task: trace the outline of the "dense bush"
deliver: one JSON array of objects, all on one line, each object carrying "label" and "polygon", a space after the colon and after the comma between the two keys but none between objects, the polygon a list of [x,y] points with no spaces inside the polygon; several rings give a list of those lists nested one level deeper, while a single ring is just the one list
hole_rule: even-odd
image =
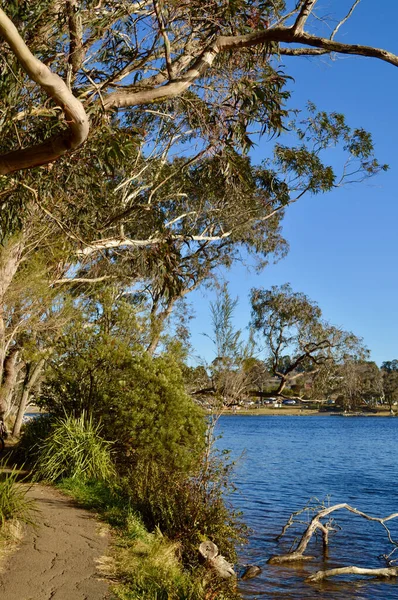
[{"label": "dense bush", "polygon": [[203,448],[206,424],[201,409],[195,405],[185,391],[181,371],[171,356],[153,358],[145,353],[134,353],[114,338],[101,335],[89,343],[80,345],[78,353],[71,352],[54,366],[43,397],[50,412],[61,415],[65,411],[78,417],[84,409],[98,422],[102,422],[103,437],[114,442],[117,464],[122,472],[138,462],[147,460],[166,465],[171,469],[189,471]]},{"label": "dense bush", "polygon": [[33,466],[36,462],[40,453],[44,441],[50,433],[54,420],[53,415],[44,414],[34,419],[33,419],[23,426],[22,434],[17,447],[13,453],[19,463],[29,467]]},{"label": "dense bush", "polygon": [[101,438],[98,424],[94,425],[92,419],[83,413],[78,419],[68,416],[54,421],[48,434],[42,441],[35,468],[35,477],[53,481],[66,477],[78,477],[83,480],[88,479],[108,480],[113,478],[115,473],[110,453],[110,444]]},{"label": "dense bush", "polygon": [[229,484],[229,469],[220,458],[214,458],[209,461],[205,460],[196,474],[188,477],[153,463],[138,464],[139,468],[132,470],[124,483],[132,505],[141,516],[148,529],[152,531],[157,527],[170,539],[179,541],[184,564],[194,568],[198,566],[198,547],[203,540],[210,540],[216,543],[223,555],[233,562],[237,559],[235,548],[236,544],[244,542],[247,531],[238,513],[226,504],[224,494]]}]

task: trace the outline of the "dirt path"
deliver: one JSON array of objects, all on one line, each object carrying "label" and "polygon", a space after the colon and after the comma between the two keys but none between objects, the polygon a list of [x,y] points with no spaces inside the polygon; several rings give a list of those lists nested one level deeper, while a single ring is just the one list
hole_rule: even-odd
[{"label": "dirt path", "polygon": [[39,512],[36,517],[37,528],[30,527],[19,549],[7,559],[0,575],[0,598],[7,600],[103,600],[109,597],[108,584],[100,579],[96,569],[96,563],[106,552],[109,538],[105,532],[100,533],[98,524],[90,513],[75,506],[73,502],[52,488],[36,484],[28,492],[29,497],[35,499]]}]

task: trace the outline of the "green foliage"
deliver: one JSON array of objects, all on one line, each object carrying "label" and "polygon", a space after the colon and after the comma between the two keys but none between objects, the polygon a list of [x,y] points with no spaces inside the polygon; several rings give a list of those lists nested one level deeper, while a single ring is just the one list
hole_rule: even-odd
[{"label": "green foliage", "polygon": [[[150,533],[141,516],[137,513],[131,497],[126,492],[126,486],[122,489],[103,482],[93,481],[83,481],[78,478],[62,480],[57,487],[70,495],[86,508],[94,509],[106,521],[116,528],[115,549],[115,572],[111,575],[121,582],[113,587],[113,594],[122,600],[140,600],[144,598],[150,600],[201,600],[213,597],[226,600],[233,600],[239,597],[231,585],[212,577],[207,570],[200,566],[194,570],[185,568],[183,549],[186,545],[184,531],[170,541],[163,530],[156,524]],[[185,505],[180,501],[180,508]],[[164,498],[165,507],[168,501]],[[168,472],[165,477],[171,477]],[[198,540],[203,541],[199,535]]]},{"label": "green foliage", "polygon": [[55,420],[47,437],[42,441],[34,471],[37,479],[43,479],[51,481],[56,481],[65,477],[78,477],[82,479],[89,479],[96,478],[100,480],[109,480],[113,478],[115,473],[110,452],[110,444],[100,437],[100,426],[94,424],[91,418],[82,413],[80,417],[76,418],[69,416]]},{"label": "green foliage", "polygon": [[207,538],[216,543],[223,555],[233,562],[236,560],[235,545],[244,541],[246,529],[240,519],[240,514],[225,504],[225,491],[231,492],[230,481],[230,467],[224,459],[204,457],[203,462],[198,472],[193,476],[187,477],[151,462],[142,463],[125,478],[125,488],[134,508],[141,516],[148,529],[152,530],[158,527],[169,539],[179,541],[184,564],[194,567],[198,567],[198,545]]},{"label": "green foliage", "polygon": [[137,462],[148,460],[179,470],[189,470],[203,448],[206,425],[202,412],[192,401],[185,391],[182,375],[178,365],[170,355],[152,358],[145,353],[134,354],[121,340],[111,335],[98,333],[87,327],[73,339],[67,354],[63,354],[55,360],[46,388],[44,399],[49,410],[59,416],[65,411],[79,417],[84,410],[91,414],[96,422],[101,422],[104,437],[114,443],[115,459],[120,469],[129,468]]},{"label": "green foliage", "polygon": [[83,506],[88,509],[95,510],[107,523],[121,531],[125,530],[127,526],[127,518],[130,512],[130,505],[129,498],[122,491],[116,480],[111,482],[102,480],[88,480],[77,477],[67,477],[59,481],[57,485],[62,491],[72,496]]},{"label": "green foliage", "polygon": [[179,544],[168,541],[158,530],[153,533],[148,533],[136,517],[130,515],[127,532],[119,546],[116,556],[116,566],[117,572],[123,583],[114,587],[115,596],[121,600],[140,600],[144,597],[149,600],[201,600],[204,596],[204,586],[195,578],[183,570],[178,557],[179,551]]},{"label": "green foliage", "polygon": [[[26,498],[27,489],[17,483],[18,475],[18,471],[14,469],[9,473],[3,473],[0,482],[0,524],[2,529],[8,520],[15,519],[27,523],[33,523],[33,518],[34,506],[33,501]],[[1,468],[5,467],[2,463]]]},{"label": "green foliage", "polygon": [[42,445],[50,433],[55,418],[51,415],[44,414],[34,419],[33,419],[23,426],[22,435],[18,443],[16,450],[16,456],[19,462],[30,467],[34,465],[41,451]]},{"label": "green foliage", "polygon": [[343,364],[349,357],[354,360],[366,357],[367,351],[360,338],[351,333],[331,325],[322,319],[322,313],[317,304],[301,293],[294,292],[288,283],[281,286],[274,286],[269,290],[253,289],[251,294],[252,312],[251,326],[265,345],[269,355],[268,366],[274,375],[281,379],[277,393],[281,393],[291,375],[314,375],[317,382],[317,391],[327,387],[327,381],[334,377],[333,366]]}]

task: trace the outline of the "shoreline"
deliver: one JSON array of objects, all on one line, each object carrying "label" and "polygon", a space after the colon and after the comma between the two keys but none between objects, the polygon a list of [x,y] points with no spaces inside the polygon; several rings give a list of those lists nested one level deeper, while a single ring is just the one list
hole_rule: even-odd
[{"label": "shoreline", "polygon": [[[239,415],[248,416],[323,416],[327,417],[332,416],[343,416],[343,413],[329,412],[321,412],[317,410],[307,409],[303,409],[292,407],[271,408],[263,407],[265,408],[245,409],[234,412],[228,409],[222,412],[222,416],[235,416]],[[374,413],[349,414],[346,416],[355,417],[391,417],[389,409],[384,409]],[[398,416],[396,412],[394,416]]]}]

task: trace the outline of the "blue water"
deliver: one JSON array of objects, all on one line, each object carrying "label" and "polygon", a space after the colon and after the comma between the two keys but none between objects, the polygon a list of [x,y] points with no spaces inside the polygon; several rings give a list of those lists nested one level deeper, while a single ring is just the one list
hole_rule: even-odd
[{"label": "blue water", "polygon": [[[304,583],[305,577],[318,569],[352,565],[371,567],[381,567],[386,565],[378,556],[392,549],[380,524],[366,521],[355,515],[336,513],[336,520],[343,529],[331,538],[327,557],[323,556],[322,544],[312,544],[309,554],[320,557],[313,562],[290,566],[272,566],[265,563],[270,556],[288,551],[295,535],[288,535],[285,541],[276,542],[275,538],[291,513],[299,509],[313,496],[324,500],[328,495],[332,504],[345,502],[358,509],[378,517],[385,516],[398,511],[398,418],[388,418],[319,416],[301,417],[275,416],[237,416],[223,416],[218,423],[218,432],[224,435],[217,445],[231,450],[233,458],[239,460],[233,477],[239,491],[232,495],[233,506],[243,511],[245,521],[252,529],[249,544],[241,550],[240,561],[244,564],[258,564],[264,569],[260,577],[239,584],[242,594],[246,599],[324,600],[375,599],[398,600],[398,579],[390,582],[372,579],[362,580],[352,577],[336,578],[316,584]],[[398,540],[398,518],[389,524],[394,538]]]}]

